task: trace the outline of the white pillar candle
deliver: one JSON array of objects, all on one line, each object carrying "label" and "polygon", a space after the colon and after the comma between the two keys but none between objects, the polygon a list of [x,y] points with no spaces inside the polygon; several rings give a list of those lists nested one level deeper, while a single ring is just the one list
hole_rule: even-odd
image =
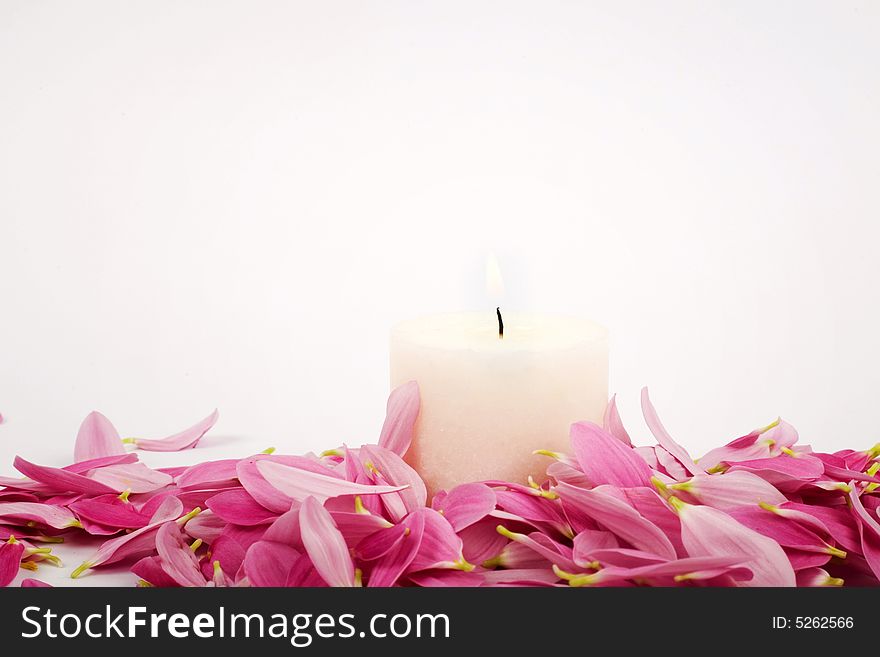
[{"label": "white pillar candle", "polygon": [[529,474],[542,481],[548,459],[531,454],[536,449],[570,452],[568,435],[571,423],[583,420],[601,422],[608,397],[608,339],[606,329],[588,320],[551,315],[502,312],[504,330],[501,338],[495,312],[443,314],[400,322],[391,333],[390,362],[392,387],[415,379],[421,391],[421,408],[413,443],[405,459],[422,474],[431,493],[465,482],[494,479],[525,483]]}]

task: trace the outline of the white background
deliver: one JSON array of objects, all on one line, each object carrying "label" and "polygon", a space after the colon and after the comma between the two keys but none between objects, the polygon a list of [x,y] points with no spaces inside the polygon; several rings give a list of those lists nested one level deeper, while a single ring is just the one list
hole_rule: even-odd
[{"label": "white background", "polygon": [[222,417],[204,450],[146,459],[150,463],[185,462],[268,447],[293,452],[376,439],[387,393],[387,333],[393,321],[427,312],[492,307],[484,294],[483,268],[487,251],[496,251],[506,278],[508,308],[561,311],[593,318],[611,329],[613,386],[632,434],[647,439],[638,412],[638,388],[647,383],[670,431],[697,454],[781,415],[796,424],[804,440],[822,449],[865,448],[880,439],[876,418],[880,357],[877,295],[880,125],[880,3],[872,2],[48,2],[0,0],[0,413],[0,474],[11,474],[14,453],[59,466],[70,461],[78,422],[93,408],[106,413],[125,435],[158,436],[178,430],[219,407]]}]

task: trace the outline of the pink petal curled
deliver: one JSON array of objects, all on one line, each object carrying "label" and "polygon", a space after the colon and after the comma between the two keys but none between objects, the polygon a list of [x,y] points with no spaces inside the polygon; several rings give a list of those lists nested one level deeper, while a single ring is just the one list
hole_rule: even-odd
[{"label": "pink petal curled", "polygon": [[97,495],[109,493],[120,493],[123,489],[116,489],[82,475],[58,468],[37,465],[17,456],[14,461],[14,467],[20,472],[31,479],[46,485],[56,492],[73,492]]},{"label": "pink petal curled", "polygon": [[308,497],[313,497],[321,502],[327,499],[343,495],[359,495],[392,493],[404,490],[405,486],[375,486],[355,483],[266,460],[258,460],[255,467],[261,476],[274,488],[296,501],[303,501]]},{"label": "pink petal curled", "polygon": [[713,507],[684,504],[674,498],[669,499],[675,503],[682,524],[682,541],[690,556],[741,557],[742,564],[753,572],[751,580],[738,582],[742,586],[796,586],[795,574],[785,553],[775,541],[740,524],[729,515]]},{"label": "pink petal curled", "polygon": [[355,587],[355,577],[354,566],[344,539],[335,524],[330,514],[314,496],[307,496],[304,500],[299,514],[303,545],[316,570],[330,586],[343,587]]},{"label": "pink petal curled", "polygon": [[215,409],[210,415],[192,426],[174,435],[160,439],[131,439],[137,448],[145,451],[166,452],[179,451],[196,446],[205,433],[213,427],[219,416],[219,412]]},{"label": "pink petal curled", "polygon": [[624,487],[645,486],[649,487],[652,474],[647,464],[632,448],[628,447],[596,425],[590,422],[579,422],[571,425],[571,441],[578,462],[585,475],[594,485],[607,484]]},{"label": "pink petal curled", "polygon": [[455,487],[439,501],[436,494],[433,501],[436,510],[440,511],[456,532],[468,527],[486,516],[496,507],[496,493],[483,483],[467,483]]},{"label": "pink petal curled", "polygon": [[391,392],[387,402],[386,417],[380,434],[379,445],[401,456],[405,455],[412,441],[416,421],[418,417],[420,405],[420,397],[418,384],[413,380],[398,387]]},{"label": "pink petal curled", "polygon": [[424,516],[424,533],[419,549],[409,567],[410,571],[444,568],[467,570],[473,570],[473,566],[465,561],[462,553],[463,547],[462,541],[445,518],[435,510],[427,508],[423,508],[413,512]]},{"label": "pink petal curled", "polygon": [[77,518],[69,511],[63,507],[33,502],[1,502],[0,507],[0,522],[10,524],[24,524],[28,522],[34,522],[58,529],[63,529],[78,526]]},{"label": "pink petal curled", "polygon": [[74,461],[79,462],[102,457],[126,454],[123,444],[117,431],[110,421],[104,415],[94,410],[83,420],[77,435],[74,450]]},{"label": "pink petal curled", "polygon": [[176,522],[170,521],[160,526],[156,535],[156,548],[163,568],[168,575],[181,586],[204,587],[206,581],[200,570],[198,558],[184,539],[180,526]]},{"label": "pink petal curled", "polygon": [[832,577],[827,570],[817,567],[803,569],[797,573],[797,587],[831,587],[842,586],[844,582],[842,579]]},{"label": "pink petal curled", "polygon": [[98,566],[111,564],[129,558],[137,558],[148,556],[153,553],[156,547],[156,534],[160,526],[170,520],[175,519],[183,512],[183,505],[176,497],[170,496],[164,499],[160,507],[153,516],[149,525],[114,538],[104,542],[93,556],[81,564],[70,576],[74,579],[87,570]]},{"label": "pink petal curled", "polygon": [[725,511],[734,508],[747,505],[756,505],[762,502],[766,504],[775,505],[787,502],[787,498],[773,486],[757,475],[747,471],[731,471],[721,475],[698,474],[689,480],[671,485],[670,488],[686,492],[702,503]]},{"label": "pink petal curled", "polygon": [[372,470],[380,475],[386,484],[401,487],[399,495],[407,512],[411,512],[424,507],[426,503],[427,495],[426,487],[419,474],[396,453],[380,446],[370,445],[365,445],[360,448],[360,457],[372,465]]},{"label": "pink petal curled", "polygon": [[200,539],[205,543],[211,545],[217,540],[227,523],[209,510],[205,510],[189,520],[184,524],[184,529],[188,535],[195,539]]},{"label": "pink petal curled", "polygon": [[666,534],[627,503],[599,489],[588,490],[561,483],[554,489],[564,500],[577,506],[593,518],[601,526],[637,548],[669,559],[676,558],[676,551]]},{"label": "pink petal curled", "polygon": [[8,540],[0,544],[0,587],[5,587],[14,579],[18,572],[23,554],[25,546],[22,542],[16,541],[13,537]]},{"label": "pink petal curled", "polygon": [[618,411],[616,403],[616,395],[613,395],[607,405],[603,420],[603,427],[605,431],[619,440],[627,446],[632,448],[632,443],[630,437],[623,424]]},{"label": "pink petal curled", "polygon": [[138,462],[138,454],[130,453],[121,454],[99,457],[77,462],[63,467],[62,470],[78,474],[84,474],[91,470],[106,467],[106,466],[133,463]]},{"label": "pink petal curled", "polygon": [[643,414],[649,428],[661,447],[678,460],[682,467],[691,474],[696,474],[701,469],[695,466],[694,461],[687,451],[672,438],[661,422],[658,414],[650,400],[647,387],[644,387],[641,392],[641,402]]},{"label": "pink petal curled", "polygon": [[21,588],[54,588],[50,584],[34,578],[26,578],[21,581]]}]

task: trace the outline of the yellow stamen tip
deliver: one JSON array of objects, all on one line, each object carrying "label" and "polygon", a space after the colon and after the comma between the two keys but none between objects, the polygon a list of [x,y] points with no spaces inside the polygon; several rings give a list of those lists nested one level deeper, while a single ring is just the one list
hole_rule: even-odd
[{"label": "yellow stamen tip", "polygon": [[71,573],[71,579],[76,579],[77,578],[86,571],[90,569],[94,565],[90,562],[84,562]]}]

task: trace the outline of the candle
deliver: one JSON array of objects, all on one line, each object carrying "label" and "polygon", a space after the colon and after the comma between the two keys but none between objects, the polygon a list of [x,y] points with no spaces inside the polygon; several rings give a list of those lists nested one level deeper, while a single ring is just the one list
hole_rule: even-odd
[{"label": "candle", "polygon": [[413,441],[405,459],[422,475],[431,494],[464,482],[494,479],[525,483],[531,474],[540,482],[547,464],[546,457],[532,455],[536,449],[569,452],[569,428],[572,422],[587,420],[601,423],[608,396],[608,338],[606,329],[588,320],[554,315],[497,311],[435,315],[401,322],[394,327],[391,334],[390,363],[392,387],[414,379],[420,386],[421,408]]}]

